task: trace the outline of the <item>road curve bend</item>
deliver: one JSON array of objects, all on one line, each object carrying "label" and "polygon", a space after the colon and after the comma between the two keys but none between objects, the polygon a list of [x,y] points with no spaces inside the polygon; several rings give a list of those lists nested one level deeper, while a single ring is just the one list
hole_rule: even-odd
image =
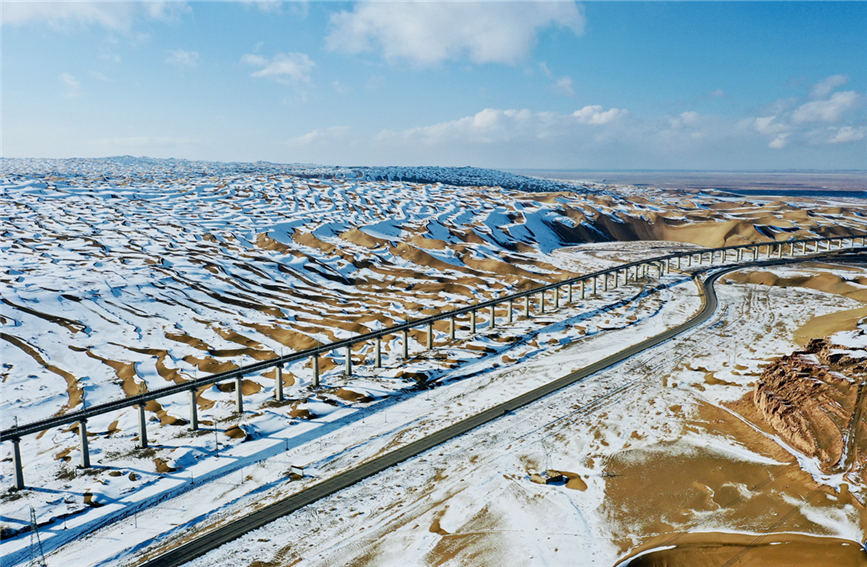
[{"label": "road curve bend", "polygon": [[376,457],[243,517],[221,526],[203,535],[138,564],[142,567],[174,567],[194,559],[249,532],[382,471],[473,429],[596,373],[614,366],[635,355],[657,346],[705,322],[712,317],[719,304],[714,285],[721,276],[739,269],[801,262],[819,259],[815,256],[810,258],[780,259],[754,263],[749,266],[738,265],[715,270],[703,281],[696,276],[696,282],[702,292],[703,302],[702,308],[685,322],[571,373],[401,447]]}]

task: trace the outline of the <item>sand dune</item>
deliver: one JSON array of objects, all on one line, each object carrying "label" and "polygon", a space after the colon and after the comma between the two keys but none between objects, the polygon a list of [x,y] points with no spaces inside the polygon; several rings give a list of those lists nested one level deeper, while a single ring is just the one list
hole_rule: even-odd
[{"label": "sand dune", "polygon": [[800,565],[820,567],[861,567],[867,565],[867,556],[858,542],[831,537],[820,537],[795,533],[787,533],[760,535],[717,533],[691,533],[660,536],[647,543],[633,554],[634,559],[628,559],[618,564],[618,567],[721,567],[727,566],[776,567],[787,565]]}]

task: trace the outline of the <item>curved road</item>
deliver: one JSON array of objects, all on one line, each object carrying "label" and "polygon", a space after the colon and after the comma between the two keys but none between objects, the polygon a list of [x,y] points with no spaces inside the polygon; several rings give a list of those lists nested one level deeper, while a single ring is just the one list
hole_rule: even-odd
[{"label": "curved road", "polygon": [[145,567],[165,567],[181,565],[274,520],[356,483],[449,440],[598,372],[618,364],[635,355],[652,348],[707,321],[716,311],[718,303],[714,285],[718,278],[727,273],[747,267],[783,264],[818,259],[814,258],[804,258],[773,260],[724,268],[712,274],[704,281],[696,280],[703,293],[703,305],[700,311],[683,323],[569,374],[424,437],[336,475],[286,498],[213,530],[193,540],[178,546],[141,564]]}]

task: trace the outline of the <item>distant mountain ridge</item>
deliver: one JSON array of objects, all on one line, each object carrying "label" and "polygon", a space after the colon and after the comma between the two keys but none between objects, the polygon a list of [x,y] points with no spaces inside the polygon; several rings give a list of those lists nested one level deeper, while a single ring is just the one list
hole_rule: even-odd
[{"label": "distant mountain ridge", "polygon": [[420,183],[439,183],[456,186],[499,186],[506,189],[533,192],[598,192],[598,190],[580,183],[571,183],[521,175],[494,169],[470,167],[412,166],[323,166],[311,164],[282,164],[262,161],[256,162],[215,162],[168,158],[135,157],[126,155],[101,158],[0,158],[0,170],[5,175],[14,174],[45,175],[55,174],[74,175],[104,175],[108,177],[144,175],[150,177],[197,175],[207,175],[236,171],[245,173],[260,172],[264,174],[289,174],[305,178],[325,178],[356,179],[360,181],[396,181]]}]

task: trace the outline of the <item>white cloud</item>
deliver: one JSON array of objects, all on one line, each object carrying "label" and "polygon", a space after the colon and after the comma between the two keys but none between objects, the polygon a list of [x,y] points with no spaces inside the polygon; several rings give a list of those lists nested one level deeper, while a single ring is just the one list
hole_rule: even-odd
[{"label": "white cloud", "polygon": [[143,8],[148,17],[155,20],[168,21],[175,21],[183,14],[191,12],[192,8],[185,1],[179,0],[147,0],[142,2],[138,2]]},{"label": "white cloud", "polygon": [[525,58],[533,47],[539,29],[551,26],[565,28],[577,34],[583,33],[585,20],[582,8],[572,2],[426,2],[410,1],[397,3],[375,2],[356,4],[351,11],[341,11],[331,15],[326,44],[329,49],[354,54],[378,51],[389,61],[403,60],[423,66],[466,57],[476,63],[515,63]]},{"label": "white cloud", "polygon": [[817,83],[813,88],[811,94],[812,98],[824,98],[836,88],[846,84],[849,82],[849,78],[844,75],[837,74],[828,77]]},{"label": "white cloud", "polygon": [[343,126],[333,126],[328,128],[316,129],[296,137],[291,138],[286,142],[293,147],[301,147],[319,144],[325,144],[346,140],[351,131],[349,127]]},{"label": "white cloud", "polygon": [[128,31],[136,19],[171,20],[192,9],[185,2],[173,1],[122,2],[63,0],[56,0],[52,2],[2,2],[2,26],[11,25],[17,26],[35,24],[46,24],[54,28],[68,28],[78,26],[95,26],[117,31]]},{"label": "white cloud", "polygon": [[787,145],[790,134],[788,133],[782,133],[777,135],[769,142],[768,146],[773,149],[781,149]]},{"label": "white cloud", "polygon": [[107,48],[102,48],[98,56],[102,60],[107,61],[115,64],[120,63],[122,59],[120,55],[113,51]]},{"label": "white cloud", "polygon": [[270,59],[257,54],[246,54],[241,58],[241,62],[249,66],[259,68],[251,73],[251,77],[262,78],[270,78],[285,83],[306,83],[310,81],[310,75],[315,64],[306,53],[291,52],[286,54],[279,53]]},{"label": "white cloud", "polygon": [[684,111],[677,116],[669,119],[669,126],[673,129],[681,129],[698,125],[701,117],[697,111]]},{"label": "white cloud", "polygon": [[282,14],[287,14],[303,19],[307,17],[309,13],[309,4],[308,0],[240,0],[244,5],[254,7],[263,13],[271,15]]},{"label": "white cloud", "polygon": [[282,12],[282,2],[279,0],[241,0],[245,4],[254,6],[263,13],[274,14]]},{"label": "white cloud", "polygon": [[454,142],[484,144],[495,144],[507,142],[531,142],[535,140],[548,140],[565,139],[575,135],[583,135],[589,138],[596,134],[599,128],[627,114],[627,110],[612,108],[607,110],[597,104],[577,110],[570,114],[522,109],[498,109],[486,108],[473,115],[431,125],[413,128],[397,132],[388,130],[381,131],[376,139],[381,142],[411,141],[428,145],[448,144]]},{"label": "white cloud", "polygon": [[196,51],[191,51],[179,49],[177,50],[170,50],[165,60],[166,63],[182,68],[189,68],[196,67],[199,62],[199,53]]},{"label": "white cloud", "polygon": [[762,135],[769,137],[768,147],[774,149],[782,149],[789,143],[793,128],[784,118],[777,114],[756,117],[742,121],[741,125],[753,130]]},{"label": "white cloud", "polygon": [[538,66],[543,75],[549,79],[553,79],[551,87],[554,92],[570,96],[574,95],[573,79],[568,76],[562,76],[555,79],[553,72],[548,66],[546,62],[539,62]]},{"label": "white cloud", "polygon": [[833,144],[855,142],[864,139],[867,134],[867,128],[863,127],[844,126],[838,129],[837,129],[833,136],[827,140],[827,143]]},{"label": "white cloud", "polygon": [[573,112],[572,116],[576,118],[581,124],[602,125],[611,122],[626,115],[628,111],[624,109],[612,108],[605,110],[601,105],[589,105]]},{"label": "white cloud", "polygon": [[844,112],[854,107],[859,95],[854,91],[841,91],[832,94],[830,98],[826,100],[817,100],[805,103],[795,110],[792,115],[792,119],[796,122],[835,122],[839,121]]},{"label": "white cloud", "polygon": [[78,96],[80,93],[80,83],[76,77],[67,72],[63,72],[58,76],[58,80],[63,87],[65,96],[70,97]]},{"label": "white cloud", "polygon": [[849,79],[842,75],[833,75],[816,84],[810,96],[822,96],[827,98],[802,102],[792,99],[778,100],[772,106],[772,114],[756,117],[741,121],[740,126],[768,137],[768,146],[773,149],[781,149],[795,143],[818,144],[841,144],[860,140],[865,137],[865,128],[849,123],[833,127],[829,126],[821,127],[815,123],[838,123],[842,121],[845,113],[857,105],[861,97],[854,91],[840,91],[831,93],[831,90],[846,83]]},{"label": "white cloud", "polygon": [[717,89],[711,92],[711,97],[716,98],[724,98],[727,96],[724,90],[720,88]]},{"label": "white cloud", "polygon": [[572,77],[564,76],[557,79],[554,83],[553,87],[556,92],[570,96],[574,96],[574,90]]},{"label": "white cloud", "polygon": [[113,79],[101,72],[94,70],[90,70],[89,73],[90,76],[100,81],[107,83],[113,83],[114,81]]},{"label": "white cloud", "polygon": [[787,129],[789,127],[779,121],[777,115],[769,115],[771,116],[755,117],[751,122],[755,130],[761,134],[768,135],[775,135]]}]

